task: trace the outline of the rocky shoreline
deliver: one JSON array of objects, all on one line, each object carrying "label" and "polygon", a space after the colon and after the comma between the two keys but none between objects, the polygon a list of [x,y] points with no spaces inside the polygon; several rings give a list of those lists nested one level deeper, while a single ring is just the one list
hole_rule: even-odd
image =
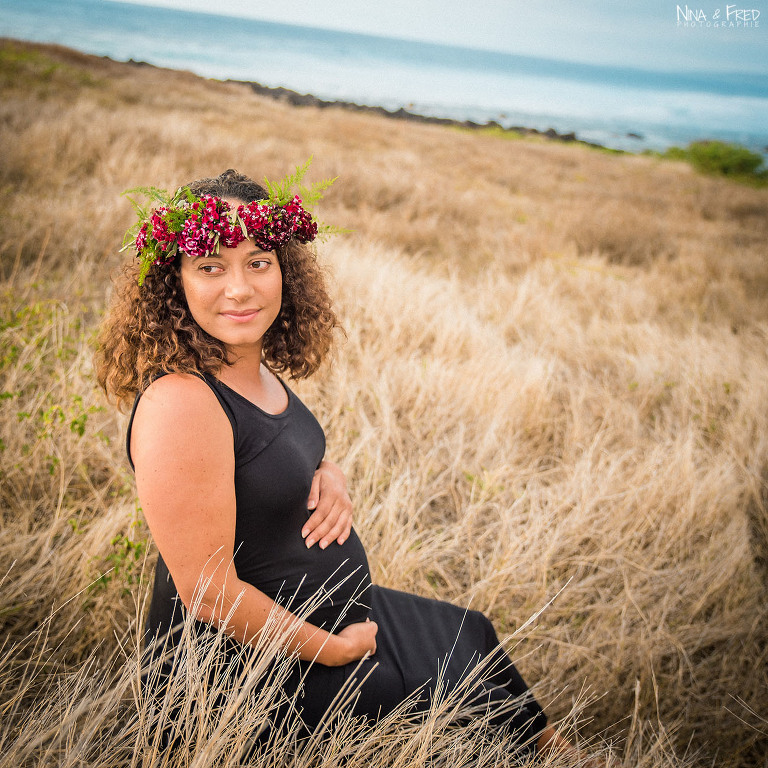
[{"label": "rocky shoreline", "polygon": [[[355,112],[373,114],[392,119],[473,130],[494,130],[514,136],[535,137],[566,143],[574,143],[623,155],[625,150],[609,148],[602,144],[579,139],[575,132],[560,133],[551,127],[545,131],[525,126],[504,126],[493,119],[483,124],[473,121],[423,115],[406,109],[402,107],[396,110],[388,110],[380,106],[370,106],[342,100],[324,100],[311,94],[305,94],[283,87],[270,87],[255,81],[228,79],[222,82],[234,83],[248,87],[257,94],[298,107],[337,108]],[[127,63],[134,66],[156,66],[144,61],[129,59]],[[643,135],[630,131],[627,135],[631,139],[642,140]]]},{"label": "rocky shoreline", "polygon": [[[560,133],[551,128],[545,131],[522,126],[514,126],[506,127],[493,120],[483,123],[478,123],[470,120],[462,121],[449,118],[426,116],[402,108],[392,111],[379,106],[369,106],[341,100],[323,100],[311,94],[304,94],[282,87],[269,87],[253,81],[226,80],[249,87],[256,93],[294,106],[324,108],[334,107],[351,111],[373,114],[396,120],[461,128],[471,130],[496,130],[513,135],[542,137],[546,139],[568,143],[575,143],[599,149],[607,149],[604,145],[579,139],[574,132]],[[642,139],[641,134],[628,134],[631,138]],[[620,154],[622,150],[609,150]]]}]

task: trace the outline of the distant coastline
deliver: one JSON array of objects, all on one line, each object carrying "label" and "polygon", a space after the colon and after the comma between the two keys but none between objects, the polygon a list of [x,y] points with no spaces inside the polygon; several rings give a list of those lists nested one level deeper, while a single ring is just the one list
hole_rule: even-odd
[{"label": "distant coastline", "polygon": [[[248,86],[256,93],[294,106],[324,108],[338,108],[351,111],[373,114],[391,119],[475,130],[486,130],[491,129],[512,135],[537,136],[552,140],[568,143],[575,143],[601,149],[609,149],[604,145],[579,139],[574,131],[559,133],[553,128],[545,130],[522,126],[503,126],[495,120],[480,123],[470,120],[457,120],[452,118],[423,115],[401,107],[396,110],[388,110],[380,106],[361,105],[355,102],[340,100],[323,100],[311,94],[305,94],[283,87],[269,87],[253,81],[234,80],[230,79],[223,82],[232,82]],[[628,138],[642,139],[642,135],[638,133],[627,133]],[[627,150],[612,149],[613,152],[622,153]],[[135,64],[148,65],[144,62],[131,62]]]},{"label": "distant coastline", "polygon": [[[573,143],[621,154],[630,152],[620,149],[614,149],[602,144],[580,139],[574,131],[559,132],[552,128],[545,130],[524,126],[504,126],[494,120],[481,123],[470,120],[459,120],[451,118],[425,115],[401,107],[395,110],[389,110],[381,106],[366,105],[344,100],[324,100],[312,94],[306,94],[281,86],[267,86],[255,81],[233,79],[207,78],[207,79],[246,86],[257,94],[297,107],[336,108],[355,112],[372,114],[396,120],[474,130],[493,130],[513,136],[536,137],[566,143]],[[164,68],[145,61],[130,59],[125,63],[138,67]],[[626,137],[640,140],[644,137],[639,133],[629,132]],[[101,58],[117,61],[110,57],[105,56]]]}]

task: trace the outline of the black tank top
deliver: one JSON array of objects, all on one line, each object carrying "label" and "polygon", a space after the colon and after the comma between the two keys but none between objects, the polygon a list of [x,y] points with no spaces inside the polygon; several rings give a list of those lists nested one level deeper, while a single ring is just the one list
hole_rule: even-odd
[{"label": "black tank top", "polygon": [[[236,515],[234,564],[239,578],[294,611],[321,592],[325,595],[306,619],[313,624],[337,631],[349,624],[365,620],[369,612],[367,588],[370,584],[370,573],[364,548],[354,529],[343,545],[333,542],[324,551],[316,544],[308,550],[301,535],[301,529],[308,517],[307,502],[313,476],[325,453],[325,435],[315,417],[287,386],[288,406],[281,414],[270,415],[211,375],[203,375],[204,379],[215,395],[231,424],[234,435]],[[148,635],[165,634],[179,620],[177,591],[161,555],[158,562],[147,626]],[[138,394],[128,426],[127,441],[129,461],[132,422],[139,399]]]}]

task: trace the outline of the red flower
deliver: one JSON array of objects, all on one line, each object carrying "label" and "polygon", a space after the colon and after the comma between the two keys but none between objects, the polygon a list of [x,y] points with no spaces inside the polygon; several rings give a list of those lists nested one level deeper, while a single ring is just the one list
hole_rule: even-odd
[{"label": "red flower", "polygon": [[310,213],[304,209],[301,198],[297,196],[284,205],[272,205],[265,201],[255,201],[239,206],[234,212],[225,200],[209,195],[204,195],[192,202],[183,201],[176,206],[164,206],[152,211],[149,220],[143,222],[135,241],[136,250],[143,262],[159,265],[172,264],[179,250],[191,257],[204,257],[212,255],[220,242],[226,247],[234,247],[246,238],[243,228],[259,248],[270,252],[293,238],[304,244],[315,239],[319,228]]}]

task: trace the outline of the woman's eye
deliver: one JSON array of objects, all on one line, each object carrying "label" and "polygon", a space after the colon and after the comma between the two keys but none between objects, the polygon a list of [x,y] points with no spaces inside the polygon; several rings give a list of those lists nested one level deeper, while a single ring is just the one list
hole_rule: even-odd
[{"label": "woman's eye", "polygon": [[212,264],[203,264],[199,267],[200,271],[201,271],[207,274],[213,274],[220,270],[219,266]]},{"label": "woman's eye", "polygon": [[261,270],[266,269],[270,264],[270,262],[266,260],[256,260],[251,263],[251,265],[254,269]]}]

